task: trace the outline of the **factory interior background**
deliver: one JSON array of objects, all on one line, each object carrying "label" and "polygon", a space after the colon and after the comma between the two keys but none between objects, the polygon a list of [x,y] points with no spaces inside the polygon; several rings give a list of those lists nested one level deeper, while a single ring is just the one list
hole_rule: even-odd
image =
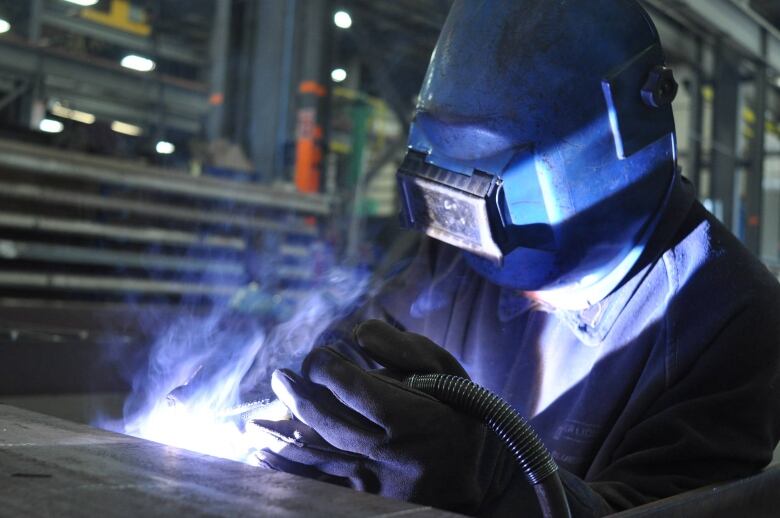
[{"label": "factory interior background", "polygon": [[[451,1],[437,0],[0,0],[0,402],[87,424],[114,423],[128,413],[128,399],[140,382],[138,374],[171,366],[149,364],[161,340],[204,341],[196,352],[232,340],[291,323],[317,292],[320,310],[302,324],[317,330],[324,313],[337,312],[399,268],[413,255],[418,238],[399,229],[395,172],[406,151],[406,135],[429,59]],[[700,200],[780,278],[780,3],[776,0],[646,0],[681,89],[674,105],[681,170],[694,183]],[[188,349],[170,361],[186,362]]]}]

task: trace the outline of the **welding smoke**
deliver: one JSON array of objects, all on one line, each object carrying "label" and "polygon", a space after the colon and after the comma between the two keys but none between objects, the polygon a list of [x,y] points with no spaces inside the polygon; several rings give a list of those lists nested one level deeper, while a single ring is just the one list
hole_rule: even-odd
[{"label": "welding smoke", "polygon": [[[246,400],[271,395],[270,380],[272,371],[281,367],[296,368],[319,336],[335,321],[344,317],[358,305],[369,289],[369,274],[364,270],[334,268],[325,274],[318,276],[317,285],[295,304],[290,316],[280,323],[272,326],[236,314],[235,308],[228,304],[218,305],[206,313],[192,308],[185,310],[173,321],[160,322],[152,315],[148,323],[158,337],[151,350],[148,363],[132,378],[132,392],[125,404],[125,418],[121,431],[127,434],[220,457],[253,463],[255,449],[260,446],[245,436],[240,422],[223,418],[233,408]],[[167,396],[177,388],[185,395],[177,405]],[[273,295],[276,301],[286,293],[281,292]],[[269,413],[279,409],[271,405]]]}]

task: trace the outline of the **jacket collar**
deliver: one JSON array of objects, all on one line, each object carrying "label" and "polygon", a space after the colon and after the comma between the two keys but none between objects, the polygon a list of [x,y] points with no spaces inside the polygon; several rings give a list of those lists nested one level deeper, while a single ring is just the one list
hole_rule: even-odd
[{"label": "jacket collar", "polygon": [[[634,266],[616,287],[606,296],[582,309],[560,309],[548,304],[542,304],[542,309],[553,314],[568,326],[581,342],[589,346],[598,346],[604,341],[626,307],[661,256],[671,247],[678,230],[692,206],[695,198],[693,186],[678,173],[673,184],[665,207],[643,253]],[[513,318],[530,307],[530,301],[521,302],[516,294],[509,296],[508,290],[502,290],[499,306],[499,315],[502,321]]]}]

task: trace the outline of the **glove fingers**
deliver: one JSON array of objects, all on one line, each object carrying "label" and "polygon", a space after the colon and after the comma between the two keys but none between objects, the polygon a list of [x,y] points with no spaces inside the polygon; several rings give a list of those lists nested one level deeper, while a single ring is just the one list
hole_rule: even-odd
[{"label": "glove fingers", "polygon": [[312,382],[325,387],[344,405],[387,430],[395,423],[407,418],[410,408],[418,407],[427,400],[436,401],[430,397],[412,390],[394,380],[367,372],[342,357],[336,352],[327,348],[320,348],[311,352],[304,363],[304,373]]},{"label": "glove fingers", "polygon": [[[362,462],[350,457],[329,456],[317,451],[312,451],[302,448],[289,447],[277,453],[271,452],[258,452],[258,458],[275,469],[296,474],[308,473],[314,475],[320,474],[337,481],[341,485],[360,491],[377,493],[381,487],[379,479],[371,469],[366,469]],[[302,474],[308,478],[314,478],[310,475]]]},{"label": "glove fingers", "polygon": [[374,444],[383,440],[385,435],[383,430],[339,402],[328,392],[323,389],[317,396],[313,397],[307,383],[289,371],[274,371],[272,378],[272,387],[278,398],[285,404],[295,417],[314,430],[328,443],[339,449],[360,454],[370,450]]},{"label": "glove fingers", "polygon": [[[340,480],[340,484],[362,491],[376,492],[378,488],[378,480],[373,471],[366,466],[371,461],[360,455],[339,450],[328,444],[312,430],[304,425],[292,421],[282,422],[256,421],[251,422],[257,430],[251,434],[260,439],[255,443],[263,446],[263,451],[257,453],[258,459],[273,469],[285,471],[295,474],[309,473],[315,475],[320,474]],[[280,433],[286,437],[279,438]]]},{"label": "glove fingers", "polygon": [[468,377],[466,372],[457,360],[447,351],[434,343],[424,336],[401,331],[386,323],[378,320],[369,320],[359,325],[354,331],[356,340],[364,351],[377,362],[388,368],[411,374],[444,373],[464,377]]},{"label": "glove fingers", "polygon": [[256,419],[246,424],[245,432],[256,447],[261,448],[269,447],[275,451],[284,446],[308,447],[322,450],[335,452],[340,451],[328,443],[312,429],[298,420],[269,421]]},{"label": "glove fingers", "polygon": [[303,463],[299,463],[288,459],[284,456],[270,451],[261,451],[256,454],[258,460],[260,464],[268,469],[279,471],[311,479],[330,483],[346,487],[353,487],[348,478],[335,475],[321,471],[314,467]]},{"label": "glove fingers", "polygon": [[320,472],[333,476],[349,478],[355,475],[359,469],[358,466],[362,458],[356,455],[336,450],[326,451],[305,446],[295,446],[279,444],[263,450],[262,455],[272,454],[277,458],[281,457],[292,463],[308,466]]}]

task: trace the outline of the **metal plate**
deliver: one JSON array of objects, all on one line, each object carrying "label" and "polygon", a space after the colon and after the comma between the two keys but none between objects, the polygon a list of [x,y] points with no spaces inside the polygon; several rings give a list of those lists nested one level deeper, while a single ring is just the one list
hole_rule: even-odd
[{"label": "metal plate", "polygon": [[330,485],[194,453],[65,421],[0,404],[0,516],[238,516],[306,516],[375,517],[406,516],[426,518],[456,516],[445,512],[381,498]]}]

